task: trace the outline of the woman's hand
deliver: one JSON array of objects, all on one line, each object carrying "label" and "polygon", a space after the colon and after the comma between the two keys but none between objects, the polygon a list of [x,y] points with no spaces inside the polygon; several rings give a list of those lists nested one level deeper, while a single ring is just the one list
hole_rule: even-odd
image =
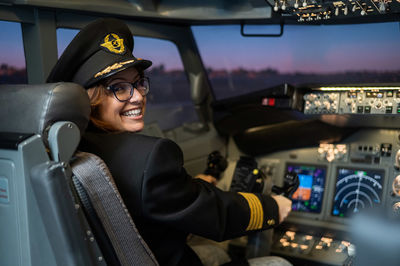
[{"label": "woman's hand", "polygon": [[203,180],[214,185],[216,185],[217,181],[216,178],[210,175],[200,174],[197,175],[193,178],[198,178]]},{"label": "woman's hand", "polygon": [[292,201],[289,199],[283,196],[279,195],[273,195],[272,197],[277,203],[279,211],[279,223],[283,222],[283,221],[289,214],[292,208]]}]

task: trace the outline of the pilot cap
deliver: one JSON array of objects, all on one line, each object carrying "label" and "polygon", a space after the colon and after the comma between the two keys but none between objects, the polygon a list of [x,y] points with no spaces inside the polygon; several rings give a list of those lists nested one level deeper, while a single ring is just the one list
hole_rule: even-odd
[{"label": "pilot cap", "polygon": [[91,23],[85,27],[78,33],[65,50],[52,70],[46,81],[51,83],[63,81],[66,82],[74,82],[79,84],[86,88],[90,87],[101,80],[114,74],[130,67],[134,67],[141,71],[151,66],[152,62],[148,60],[134,57],[132,53],[134,45],[133,37],[131,32],[126,24],[119,20],[111,18],[101,18]]}]

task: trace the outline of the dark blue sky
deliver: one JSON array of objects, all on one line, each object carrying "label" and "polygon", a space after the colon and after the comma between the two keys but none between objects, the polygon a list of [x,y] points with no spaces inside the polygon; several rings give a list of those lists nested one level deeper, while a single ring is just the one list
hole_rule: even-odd
[{"label": "dark blue sky", "polygon": [[400,35],[398,23],[385,23],[383,24],[375,24],[332,26],[286,26],[284,34],[281,38],[259,38],[251,37],[245,38],[241,37],[239,26],[229,26],[209,27],[198,27],[194,28],[195,37],[199,45],[202,56],[205,63],[216,68],[235,68],[239,66],[249,69],[259,69],[270,67],[283,72],[332,72],[357,69],[362,70],[387,70],[400,69]]},{"label": "dark blue sky", "polygon": [[[216,69],[234,69],[239,67],[257,70],[269,67],[284,72],[317,72],[321,73],[338,72],[349,70],[400,70],[400,33],[398,23],[385,23],[381,24],[374,24],[331,26],[286,26],[284,34],[281,38],[242,38],[239,26],[197,26],[192,28],[202,57],[206,66]],[[167,69],[183,68],[176,46],[168,41],[136,37],[134,52],[135,56],[152,60],[155,65],[164,64]],[[0,64],[5,63],[18,67],[24,67],[25,63],[23,55],[23,50],[21,29],[18,23],[0,21]],[[59,51],[62,51],[77,32],[76,30],[59,29],[57,33]]]}]

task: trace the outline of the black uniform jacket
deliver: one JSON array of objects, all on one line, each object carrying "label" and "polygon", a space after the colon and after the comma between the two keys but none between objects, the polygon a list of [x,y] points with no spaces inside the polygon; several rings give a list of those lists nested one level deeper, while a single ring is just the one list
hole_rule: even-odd
[{"label": "black uniform jacket", "polygon": [[183,167],[183,157],[181,149],[172,140],[145,136],[133,133],[107,133],[100,131],[88,131],[82,139],[79,150],[96,154],[103,159],[109,168],[126,205],[141,235],[155,255],[160,265],[199,265],[200,261],[195,254],[186,244],[186,237],[191,233],[219,241],[244,235],[249,232],[256,230],[265,229],[276,225],[279,218],[277,203],[269,196],[244,193],[224,192],[213,185],[199,179],[194,179],[188,175]]}]

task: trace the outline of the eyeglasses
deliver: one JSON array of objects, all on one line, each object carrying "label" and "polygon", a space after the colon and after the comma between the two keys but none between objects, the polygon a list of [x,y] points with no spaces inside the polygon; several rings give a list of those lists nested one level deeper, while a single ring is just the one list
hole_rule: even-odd
[{"label": "eyeglasses", "polygon": [[149,78],[147,77],[143,77],[133,83],[125,82],[123,82],[111,85],[105,88],[108,89],[106,90],[112,91],[115,97],[118,101],[123,102],[129,101],[132,97],[135,89],[143,96],[145,96],[148,94],[150,87]]}]

